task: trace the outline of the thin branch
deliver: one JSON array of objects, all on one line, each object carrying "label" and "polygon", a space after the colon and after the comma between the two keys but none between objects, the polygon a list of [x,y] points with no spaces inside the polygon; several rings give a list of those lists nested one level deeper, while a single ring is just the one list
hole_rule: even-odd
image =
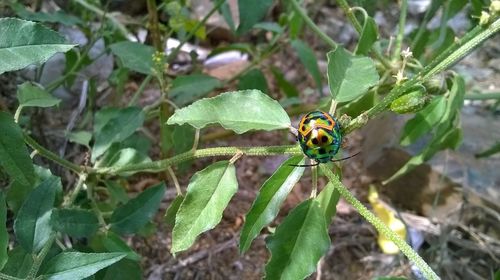
[{"label": "thin branch", "polygon": [[321,164],[320,167],[322,171],[334,186],[344,198],[347,201],[355,208],[360,215],[377,229],[379,233],[384,235],[396,244],[404,255],[408,257],[422,272],[427,279],[440,279],[439,277],[425,261],[403,240],[377,217],[370,211],[353,195],[349,191],[339,180],[339,178],[329,169],[327,165]]}]

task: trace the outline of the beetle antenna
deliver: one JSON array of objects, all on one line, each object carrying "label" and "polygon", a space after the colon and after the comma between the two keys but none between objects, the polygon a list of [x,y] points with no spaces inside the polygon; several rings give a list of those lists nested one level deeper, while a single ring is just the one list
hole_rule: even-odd
[{"label": "beetle antenna", "polygon": [[350,156],[340,159],[331,160],[331,162],[337,162],[346,160],[354,157],[355,156],[359,155],[361,152],[358,152]]},{"label": "beetle antenna", "polygon": [[301,167],[307,167],[318,166],[319,164],[319,162],[314,163],[316,164],[305,164],[301,165],[291,164],[288,166]]}]

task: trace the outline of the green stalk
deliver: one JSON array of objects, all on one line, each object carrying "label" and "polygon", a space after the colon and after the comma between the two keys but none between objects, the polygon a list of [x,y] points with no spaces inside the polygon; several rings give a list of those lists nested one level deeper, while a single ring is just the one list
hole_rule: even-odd
[{"label": "green stalk", "polygon": [[56,154],[47,149],[38,143],[32,138],[28,135],[24,133],[24,141],[35,150],[42,156],[57,163],[58,164],[66,168],[75,172],[75,173],[79,173],[83,172],[84,168],[60,157]]},{"label": "green stalk", "polygon": [[8,275],[0,272],[0,279],[5,280],[22,280],[24,279]]},{"label": "green stalk", "polygon": [[487,39],[492,36],[500,30],[500,18],[496,18],[488,27],[484,28],[485,27],[478,26],[469,32],[458,42],[451,46],[435,59],[432,63],[427,66],[418,74],[400,85],[393,88],[384,99],[369,110],[356,118],[346,127],[345,131],[348,133],[362,126],[370,119],[382,112],[397,98],[414,86],[429,80],[432,76],[445,70],[459,61]]},{"label": "green stalk", "polygon": [[469,94],[465,95],[465,99],[468,100],[485,100],[496,99],[496,100],[500,99],[500,92],[496,93],[487,93]]},{"label": "green stalk", "polygon": [[427,279],[440,279],[439,277],[432,269],[409,245],[390,229],[377,217],[364,206],[359,200],[355,198],[339,180],[337,176],[329,169],[327,165],[320,164],[320,168],[337,190],[344,198],[347,201],[359,212],[361,216],[376,228],[380,234],[384,235],[397,245],[401,252],[411,260],[421,271]]},{"label": "green stalk", "polygon": [[143,81],[137,90],[133,95],[133,96],[129,102],[128,106],[131,106],[136,105],[140,96],[143,92],[145,88],[149,83],[153,77],[152,73],[151,75],[150,73]]},{"label": "green stalk", "polygon": [[155,173],[164,171],[170,166],[193,159],[208,157],[223,156],[233,156],[241,151],[243,155],[252,156],[260,156],[283,155],[283,154],[290,155],[300,155],[303,153],[298,145],[284,145],[282,146],[245,147],[223,147],[209,148],[186,152],[169,158],[157,161],[137,164],[119,167],[113,167],[99,168],[93,171],[93,173],[102,174],[107,174],[111,175],[126,172],[150,172]]},{"label": "green stalk", "polygon": [[[338,5],[340,6],[357,32],[359,34],[361,34],[362,30],[362,26],[361,25],[355,16],[353,12],[353,11],[349,5],[346,0],[337,0]],[[371,51],[377,60],[380,61],[385,68],[386,70],[390,70],[393,68],[390,62],[383,55],[378,52],[378,50],[373,47],[372,46]]]},{"label": "green stalk", "polygon": [[398,32],[395,43],[395,47],[392,56],[392,60],[395,61],[399,58],[401,52],[402,44],[406,22],[407,15],[408,1],[409,0],[402,0],[400,12],[400,15],[398,28]]},{"label": "green stalk", "polygon": [[56,234],[52,233],[50,237],[44,245],[39,254],[34,257],[33,265],[31,267],[26,279],[29,280],[35,279],[36,276],[43,261],[50,250],[56,238]]},{"label": "green stalk", "polygon": [[290,2],[294,11],[298,13],[302,18],[308,27],[310,28],[324,41],[333,49],[336,49],[338,44],[322,31],[319,28],[299,5],[296,0],[291,0]]}]

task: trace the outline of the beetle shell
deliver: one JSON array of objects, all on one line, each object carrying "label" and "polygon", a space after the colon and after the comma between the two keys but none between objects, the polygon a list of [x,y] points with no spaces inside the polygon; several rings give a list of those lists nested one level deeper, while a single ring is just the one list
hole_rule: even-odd
[{"label": "beetle shell", "polygon": [[342,141],[341,127],[336,118],[325,112],[319,111],[313,111],[302,117],[298,129],[298,134],[297,139],[303,151],[306,156],[317,161],[317,162],[324,163],[329,162],[339,151]]}]

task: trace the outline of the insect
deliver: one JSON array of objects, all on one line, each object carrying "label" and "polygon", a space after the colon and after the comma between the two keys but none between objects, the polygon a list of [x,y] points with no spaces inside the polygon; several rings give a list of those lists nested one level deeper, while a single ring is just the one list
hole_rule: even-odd
[{"label": "insect", "polygon": [[352,157],[356,155],[340,159],[334,159],[334,157],[338,152],[342,143],[342,137],[341,127],[336,118],[325,112],[321,111],[313,111],[303,116],[299,124],[297,138],[304,154],[311,159],[315,160],[317,164],[305,165],[294,165],[300,167],[315,166],[321,163],[341,161]]}]

